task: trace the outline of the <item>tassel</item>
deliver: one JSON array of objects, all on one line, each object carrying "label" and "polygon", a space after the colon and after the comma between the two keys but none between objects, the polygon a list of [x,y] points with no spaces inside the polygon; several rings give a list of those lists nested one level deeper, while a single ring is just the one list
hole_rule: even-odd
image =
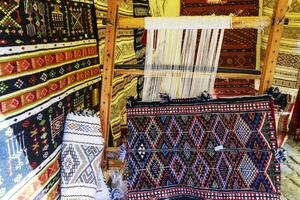
[{"label": "tassel", "polygon": [[275,159],[280,163],[285,163],[287,159],[287,151],[285,149],[281,148],[279,148],[275,153]]}]

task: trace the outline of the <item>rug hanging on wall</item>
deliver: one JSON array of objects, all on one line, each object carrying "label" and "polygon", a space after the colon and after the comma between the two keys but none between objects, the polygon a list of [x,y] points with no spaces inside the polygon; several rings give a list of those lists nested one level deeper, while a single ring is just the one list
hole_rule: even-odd
[{"label": "rug hanging on wall", "polygon": [[[126,101],[126,97],[129,95],[136,96],[137,76],[129,75],[119,75],[113,78],[112,110],[111,121],[111,128],[109,141],[109,146],[117,146],[120,144],[121,134],[121,125],[126,123],[126,115],[125,111]],[[118,29],[117,33],[115,55],[115,64],[136,64],[137,60],[143,60],[143,56],[140,56],[143,50],[135,52],[135,45],[134,29],[123,29]],[[106,18],[108,6],[107,4],[108,0],[95,0],[96,15],[97,21],[99,54],[100,58],[100,64],[103,65],[104,56],[105,40],[105,25],[102,24],[102,19]],[[131,0],[119,0],[119,17],[134,17],[133,1]]]},{"label": "rug hanging on wall", "polygon": [[[299,45],[300,41],[300,1],[293,0],[286,15],[289,20],[289,24],[285,26],[283,34],[280,43],[279,53],[277,61],[273,85],[280,88],[280,91],[292,95],[293,99],[296,98],[300,82],[300,49]],[[263,16],[272,16],[275,0],[263,0]],[[267,46],[269,31],[266,29],[262,39],[262,54],[264,54]]]},{"label": "rug hanging on wall", "polygon": [[[257,46],[257,30],[253,29],[235,29],[231,30],[225,30],[224,39],[220,56],[219,67],[224,67],[248,69],[255,69],[257,65]],[[251,0],[247,1],[243,0],[227,0],[222,3],[208,3],[202,0],[181,0],[181,8],[180,13],[182,16],[197,15],[226,15],[234,14],[240,16],[259,16],[259,0]],[[230,85],[231,81],[225,81],[221,79],[216,79],[215,87],[217,96],[232,96],[255,95],[254,82],[250,80],[237,80]],[[230,91],[226,88],[231,88],[231,91]]]},{"label": "rug hanging on wall", "polygon": [[152,102],[131,102],[127,109],[128,115],[128,127],[130,131],[128,141],[128,157],[127,168],[129,172],[128,181],[129,199],[174,199],[178,198],[187,199],[203,199],[207,200],[217,199],[221,200],[236,199],[252,200],[257,199],[280,200],[280,164],[273,158],[277,147],[274,113],[274,103],[272,98],[268,96],[260,97],[250,97],[212,100],[208,102],[201,102],[195,99],[174,100],[166,103]]},{"label": "rug hanging on wall", "polygon": [[87,0],[81,1],[75,0],[0,0],[0,7],[0,96],[0,199],[58,199],[60,194],[60,166],[59,162],[63,129],[66,114],[70,111],[87,108],[97,111],[99,107],[99,85],[100,79],[99,58],[97,49],[96,29],[93,0]]}]

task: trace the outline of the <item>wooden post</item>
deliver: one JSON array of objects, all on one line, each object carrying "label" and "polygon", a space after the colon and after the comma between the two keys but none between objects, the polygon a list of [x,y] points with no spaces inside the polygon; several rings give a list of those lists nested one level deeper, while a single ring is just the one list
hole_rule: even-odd
[{"label": "wooden post", "polygon": [[103,134],[105,141],[105,150],[107,149],[109,137],[110,123],[111,102],[112,100],[112,83],[114,75],[115,55],[116,38],[117,32],[118,5],[117,0],[108,0],[108,8],[106,25],[105,44],[104,60],[103,69],[102,79],[101,98],[101,121]]},{"label": "wooden post", "polygon": [[262,94],[269,88],[272,86],[273,81],[275,73],[275,69],[277,61],[278,53],[279,53],[280,41],[284,28],[284,23],[285,15],[288,9],[288,0],[277,0],[274,10],[274,23],[270,28],[269,36],[268,41],[267,48],[265,54],[262,70],[262,74],[261,78],[260,83],[259,93]]}]

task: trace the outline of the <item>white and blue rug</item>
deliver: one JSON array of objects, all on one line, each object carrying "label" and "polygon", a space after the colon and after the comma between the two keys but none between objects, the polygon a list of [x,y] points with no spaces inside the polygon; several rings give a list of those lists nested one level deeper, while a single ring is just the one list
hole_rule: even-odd
[{"label": "white and blue rug", "polygon": [[86,200],[95,199],[99,177],[100,174],[102,176],[100,167],[101,157],[103,151],[104,145],[99,117],[86,115],[87,116],[71,113],[67,115],[64,132],[62,148],[61,161],[61,200],[76,200],[74,199]]}]

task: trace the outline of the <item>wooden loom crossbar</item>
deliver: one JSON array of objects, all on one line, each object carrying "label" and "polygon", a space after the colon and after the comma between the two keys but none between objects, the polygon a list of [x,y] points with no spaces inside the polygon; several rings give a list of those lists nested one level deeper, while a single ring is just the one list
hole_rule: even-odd
[{"label": "wooden loom crossbar", "polygon": [[[108,0],[108,13],[106,23],[106,32],[105,45],[104,60],[102,80],[101,105],[101,117],[103,134],[105,139],[105,151],[114,151],[114,148],[108,148],[107,144],[108,144],[110,125],[110,116],[112,96],[112,82],[114,74],[134,74],[138,75],[143,74],[143,70],[118,70],[114,71],[115,65],[114,61],[117,27],[122,28],[144,28],[145,24],[145,18],[118,18],[118,0]],[[259,93],[261,94],[272,85],[278,53],[280,39],[282,35],[285,15],[288,9],[288,0],[277,0],[275,7],[273,18],[265,16],[237,17],[232,17],[232,28],[252,28],[261,29],[266,27],[270,27],[270,31],[269,38],[262,70],[262,74],[260,77],[260,86]],[[216,77],[229,78],[237,78],[258,79],[259,75],[253,75],[233,73],[218,73]],[[212,16],[197,16],[200,17],[214,17]]]}]

